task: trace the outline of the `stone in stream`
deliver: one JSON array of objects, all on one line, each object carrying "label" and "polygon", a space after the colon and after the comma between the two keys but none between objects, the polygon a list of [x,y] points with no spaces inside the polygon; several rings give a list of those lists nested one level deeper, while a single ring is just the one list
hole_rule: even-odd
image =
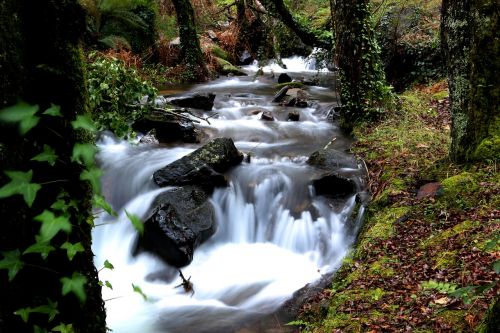
[{"label": "stone in stream", "polygon": [[347,178],[336,173],[329,173],[320,178],[313,181],[313,186],[315,190],[317,195],[328,196],[334,198],[342,198],[347,197],[356,193],[357,191],[357,186],[354,180]]},{"label": "stone in stream", "polygon": [[287,90],[285,95],[282,100],[282,104],[286,106],[294,107],[299,107],[303,108],[308,106],[307,97],[308,99],[307,94],[303,89],[297,88],[293,88]]},{"label": "stone in stream", "polygon": [[299,121],[300,117],[300,113],[297,111],[292,111],[288,113],[288,116],[287,120],[290,121]]},{"label": "stone in stream", "polygon": [[212,110],[214,104],[215,94],[211,93],[194,93],[176,97],[172,97],[164,96],[168,97],[168,101],[172,104],[180,107],[184,107],[198,109],[208,111]]},{"label": "stone in stream", "polygon": [[263,111],[260,119],[266,121],[273,121],[275,120],[274,117],[270,111]]},{"label": "stone in stream", "polygon": [[281,88],[279,92],[275,95],[272,101],[274,103],[278,103],[282,101],[285,96],[286,96],[287,92],[290,88],[289,86],[284,86],[286,87]]},{"label": "stone in stream", "polygon": [[187,265],[192,261],[195,248],[212,236],[216,230],[214,210],[209,200],[209,194],[198,186],[186,186],[170,190],[159,195],[154,202],[152,212],[144,224],[144,232],[137,242],[134,254],[145,251],[154,253],[167,263],[176,267],[182,267]]},{"label": "stone in stream", "polygon": [[331,171],[335,171],[341,168],[357,169],[358,167],[356,159],[353,155],[337,150],[331,148],[327,149],[322,149],[317,151],[310,155],[309,159],[307,161],[308,164],[324,170]]},{"label": "stone in stream", "polygon": [[242,162],[243,154],[234,146],[234,142],[229,138],[218,138],[211,141],[202,147],[158,170],[153,175],[153,179],[156,184],[162,187],[169,186],[197,185],[201,186],[209,192],[213,191],[214,187],[227,185],[224,175],[219,174],[226,171],[230,168]]},{"label": "stone in stream", "polygon": [[280,84],[285,83],[292,82],[292,78],[287,74],[285,73],[283,73],[279,75],[278,79],[278,83]]},{"label": "stone in stream", "polygon": [[154,130],[156,139],[161,143],[166,143],[179,141],[187,143],[196,143],[200,141],[199,136],[200,134],[191,121],[179,119],[167,113],[159,111],[152,111],[135,122],[132,127],[135,131],[143,133],[148,133],[152,130]]}]

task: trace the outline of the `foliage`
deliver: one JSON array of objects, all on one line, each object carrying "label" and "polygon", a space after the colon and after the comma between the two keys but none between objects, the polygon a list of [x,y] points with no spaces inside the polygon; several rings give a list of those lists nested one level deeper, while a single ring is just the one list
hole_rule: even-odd
[{"label": "foliage", "polygon": [[[112,58],[106,57],[98,53],[92,52],[89,56],[88,77],[87,79],[93,118],[100,130],[105,129],[112,130],[117,136],[126,136],[130,131],[132,122],[139,118],[148,108],[153,103],[157,91],[150,83],[142,80],[135,69],[126,67],[122,61]],[[147,97],[147,101],[143,103],[144,97]]]}]

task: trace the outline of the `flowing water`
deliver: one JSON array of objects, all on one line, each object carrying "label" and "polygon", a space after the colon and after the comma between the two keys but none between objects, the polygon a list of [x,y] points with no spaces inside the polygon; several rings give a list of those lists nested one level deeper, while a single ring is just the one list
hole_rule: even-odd
[{"label": "flowing water", "polygon": [[[106,301],[109,328],[115,333],[192,332],[244,332],[281,331],[252,324],[261,317],[274,312],[299,289],[318,280],[325,274],[333,271],[345,254],[353,238],[353,233],[346,224],[355,206],[354,196],[334,205],[323,197],[315,196],[310,182],[318,173],[305,162],[312,152],[323,147],[334,138],[337,149],[346,148],[350,143],[327,117],[337,98],[331,85],[333,73],[313,71],[303,58],[284,59],[291,77],[306,77],[331,86],[312,86],[308,90],[313,102],[311,107],[300,109],[300,122],[289,122],[286,117],[291,108],[272,105],[275,80],[271,76],[281,71],[276,65],[266,66],[264,76],[254,78],[255,66],[248,66],[249,76],[241,78],[225,78],[190,88],[199,92],[214,92],[216,96],[214,110],[205,115],[219,114],[207,124],[199,124],[208,137],[231,137],[240,151],[251,155],[250,163],[244,162],[227,173],[230,184],[228,188],[217,189],[211,199],[216,212],[217,232],[211,239],[195,250],[194,261],[182,271],[194,283],[194,295],[175,287],[181,283],[176,271],[152,255],[143,253],[135,257],[131,254],[136,237],[136,232],[126,217],[125,211],[145,218],[154,198],[166,188],[160,189],[151,181],[153,172],[196,149],[199,145],[180,145],[173,147],[150,145],[132,145],[105,134],[101,140],[99,157],[105,174],[102,179],[105,197],[119,213],[118,219],[102,214],[92,235],[96,267],[102,268],[106,259],[114,265],[114,270],[102,269],[99,273],[101,281],[109,281],[113,289],[103,287],[103,297]],[[261,121],[258,111],[272,111],[276,121]],[[132,285],[139,286],[148,299],[133,291]]]}]

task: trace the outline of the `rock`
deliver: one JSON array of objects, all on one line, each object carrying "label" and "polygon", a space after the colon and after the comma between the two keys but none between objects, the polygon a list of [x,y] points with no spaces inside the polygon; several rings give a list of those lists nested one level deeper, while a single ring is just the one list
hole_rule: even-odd
[{"label": "rock", "polygon": [[438,182],[431,182],[421,186],[417,194],[417,199],[422,200],[420,199],[427,198],[433,198],[441,194],[442,194],[442,185]]},{"label": "rock", "polygon": [[172,46],[180,47],[180,37],[177,37],[175,38],[171,41],[170,41],[169,45]]},{"label": "rock", "polygon": [[244,50],[240,55],[238,58],[239,62],[238,65],[249,65],[253,63],[254,59],[250,53],[246,50]]},{"label": "rock", "polygon": [[255,75],[256,77],[259,76],[263,76],[264,74],[263,68],[261,67],[259,67],[259,68]]},{"label": "rock", "polygon": [[318,179],[313,180],[313,185],[315,189],[317,195],[321,195],[328,196],[334,198],[341,198],[349,196],[355,194],[357,191],[357,187],[355,182],[351,179],[342,176],[335,173],[330,173]]},{"label": "rock", "polygon": [[307,94],[303,89],[297,88],[293,88],[287,90],[285,98],[283,99],[283,103],[284,105],[294,107],[292,106],[299,107],[307,107],[308,105],[307,98]]},{"label": "rock", "polygon": [[143,117],[134,123],[132,127],[135,131],[143,133],[148,133],[153,129],[155,136],[159,143],[166,143],[180,141],[187,143],[195,143],[199,142],[199,133],[192,122],[185,120],[180,120],[169,114],[159,111],[153,111]]},{"label": "rock", "polygon": [[217,63],[217,70],[220,74],[225,75],[245,76],[249,75],[239,68],[235,66],[229,62],[223,59],[218,57],[214,57]]},{"label": "rock", "polygon": [[169,98],[168,97],[168,101],[172,104],[181,107],[185,107],[204,110],[208,111],[212,110],[214,104],[215,94],[211,93],[193,93],[191,94],[185,95],[177,97]]},{"label": "rock", "polygon": [[207,33],[208,37],[213,41],[217,41],[218,39],[217,34],[212,30],[208,30]]},{"label": "rock", "polygon": [[273,103],[277,103],[281,102],[284,98],[286,96],[287,92],[290,88],[289,86],[284,86],[284,87],[280,89],[280,90],[274,97],[272,101]]},{"label": "rock", "polygon": [[232,140],[228,138],[218,138],[211,141],[204,146],[185,156],[156,171],[153,175],[154,182],[161,187],[168,186],[197,185],[201,186],[210,193],[215,187],[227,185],[224,175],[219,174],[242,162],[243,154],[237,150]]},{"label": "rock", "polygon": [[156,131],[157,130],[153,129],[150,131],[140,139],[139,143],[146,144],[159,144],[159,140],[156,137]]},{"label": "rock", "polygon": [[287,74],[285,73],[283,73],[279,75],[278,79],[278,83],[280,84],[285,83],[292,82],[292,78]]},{"label": "rock", "polygon": [[262,120],[269,121],[273,121],[275,120],[271,112],[269,111],[264,111],[264,113],[263,111],[260,119]]},{"label": "rock", "polygon": [[310,155],[309,159],[307,161],[308,164],[324,170],[330,171],[334,171],[343,168],[358,169],[356,158],[352,155],[331,148],[329,149],[322,149],[317,151]]},{"label": "rock", "polygon": [[297,111],[293,111],[288,113],[288,121],[299,121],[300,117],[300,113]]},{"label": "rock", "polygon": [[167,263],[176,267],[182,267],[187,265],[192,261],[195,248],[212,236],[216,229],[214,209],[209,201],[209,195],[199,187],[193,186],[187,186],[168,191],[161,194],[154,200],[152,212],[144,225],[144,232],[137,244],[135,253],[146,251],[156,254]]}]

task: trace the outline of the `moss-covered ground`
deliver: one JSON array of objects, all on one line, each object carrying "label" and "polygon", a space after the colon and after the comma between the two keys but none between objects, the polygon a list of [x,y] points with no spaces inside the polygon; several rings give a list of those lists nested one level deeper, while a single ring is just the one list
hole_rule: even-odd
[{"label": "moss-covered ground", "polygon": [[[446,85],[442,82],[431,86],[415,88],[401,95],[399,107],[379,123],[368,124],[355,130],[358,139],[352,151],[365,160],[369,171],[369,185],[372,195],[360,236],[355,247],[335,276],[331,289],[325,290],[303,307],[299,323],[305,332],[459,332],[488,331],[485,318],[499,318],[500,314],[489,311],[498,297],[500,281],[493,268],[493,263],[499,259],[500,211],[500,181],[496,164],[487,163],[463,165],[452,164],[448,159],[449,135],[449,117]],[[440,188],[427,197],[416,199],[419,187],[432,182],[440,184]],[[493,287],[486,291],[476,288],[461,298],[451,292],[459,288],[489,285]],[[490,324],[489,332],[496,331]]]}]

